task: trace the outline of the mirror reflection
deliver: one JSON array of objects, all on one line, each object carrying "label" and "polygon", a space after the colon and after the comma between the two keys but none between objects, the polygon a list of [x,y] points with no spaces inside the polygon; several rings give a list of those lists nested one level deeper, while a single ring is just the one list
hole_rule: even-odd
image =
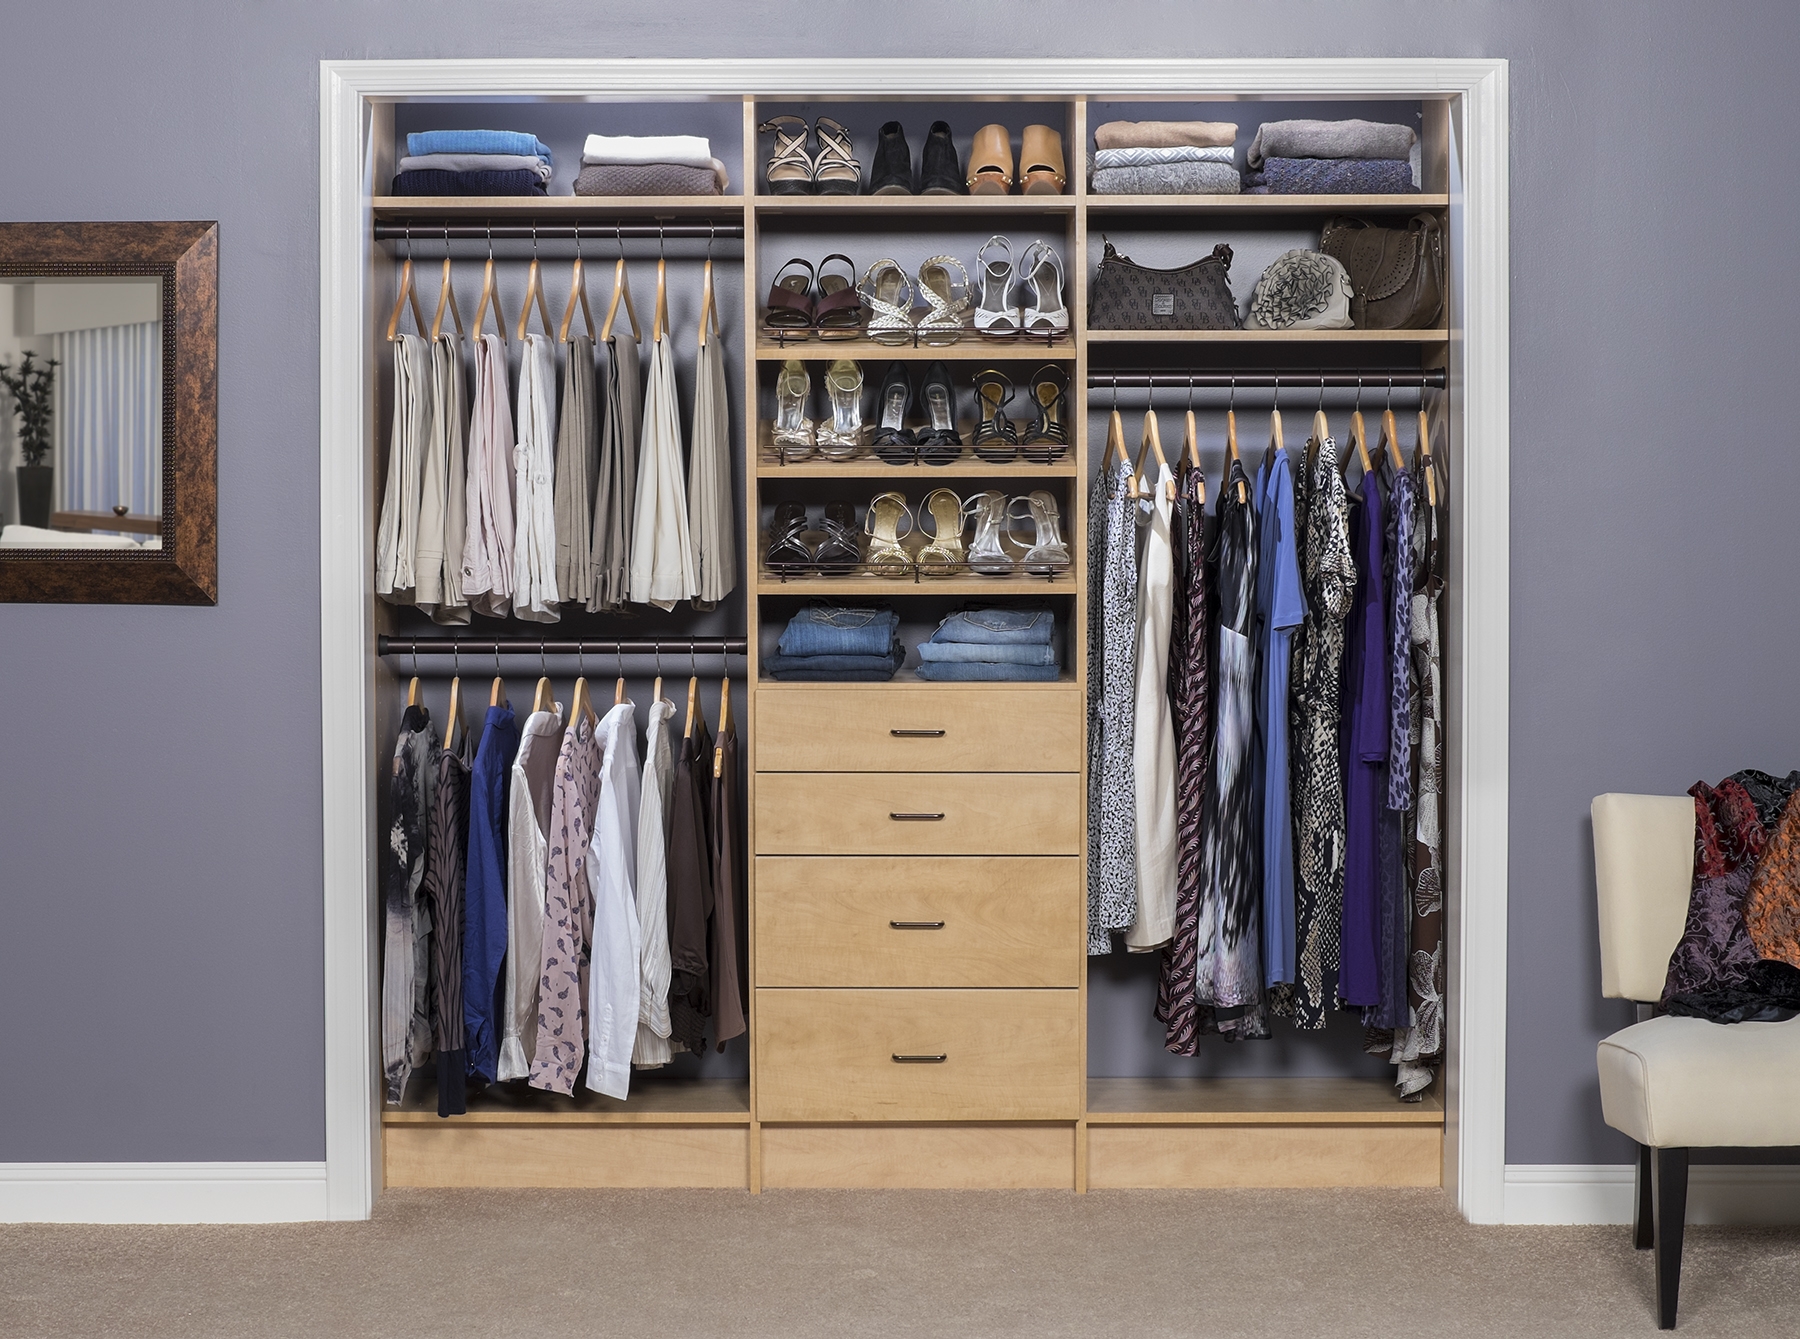
[{"label": "mirror reflection", "polygon": [[157,278],[10,277],[0,281],[0,549],[161,548],[163,417],[161,281]]}]

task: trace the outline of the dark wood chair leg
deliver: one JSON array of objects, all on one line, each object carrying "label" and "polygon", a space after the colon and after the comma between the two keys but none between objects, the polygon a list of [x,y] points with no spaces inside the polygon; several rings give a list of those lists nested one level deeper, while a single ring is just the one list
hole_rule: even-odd
[{"label": "dark wood chair leg", "polygon": [[1654,1256],[1659,1328],[1675,1329],[1684,1231],[1689,1161],[1689,1150],[1685,1148],[1658,1148],[1651,1151],[1651,1176],[1655,1226]]},{"label": "dark wood chair leg", "polygon": [[1652,1149],[1646,1145],[1639,1145],[1636,1169],[1636,1211],[1634,1229],[1634,1248],[1641,1250],[1651,1249],[1654,1241],[1654,1201],[1652,1195]]}]

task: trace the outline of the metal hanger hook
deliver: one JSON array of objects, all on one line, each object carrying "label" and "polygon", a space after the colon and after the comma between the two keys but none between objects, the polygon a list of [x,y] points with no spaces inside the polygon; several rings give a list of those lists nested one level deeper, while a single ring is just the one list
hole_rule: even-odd
[{"label": "metal hanger hook", "polygon": [[576,246],[578,260],[582,260],[582,248],[581,227],[579,223],[574,224],[574,238]]},{"label": "metal hanger hook", "polygon": [[663,675],[660,659],[660,640],[653,641],[653,653],[655,661],[655,676],[660,679]]},{"label": "metal hanger hook", "polygon": [[1228,398],[1228,413],[1235,413],[1235,400],[1236,380],[1234,374],[1230,379],[1229,383]]},{"label": "metal hanger hook", "polygon": [[1393,378],[1390,373],[1387,380],[1387,387],[1386,410],[1391,412],[1393,384]]},{"label": "metal hanger hook", "polygon": [[548,678],[546,652],[544,643],[541,639],[539,643],[540,655],[540,671],[541,677]]},{"label": "metal hanger hook", "polygon": [[1273,377],[1272,413],[1279,413],[1279,401],[1280,379],[1278,375]]},{"label": "metal hanger hook", "polygon": [[694,641],[690,638],[689,643],[691,677],[698,678],[697,666],[696,646]]},{"label": "metal hanger hook", "polygon": [[532,231],[532,253],[534,262],[538,256],[538,231],[535,219],[531,225]]},{"label": "metal hanger hook", "polygon": [[619,259],[621,263],[625,260],[625,255],[623,247],[622,228],[622,220],[615,219],[615,238],[619,254]]},{"label": "metal hanger hook", "polygon": [[706,258],[709,262],[712,258],[714,242],[716,235],[716,220],[709,220],[708,225],[709,229],[706,254]]},{"label": "metal hanger hook", "polygon": [[1323,412],[1325,383],[1324,378],[1324,374],[1320,374],[1319,386],[1318,412]]},{"label": "metal hanger hook", "polygon": [[1118,409],[1118,377],[1115,373],[1111,379],[1111,412],[1117,413]]},{"label": "metal hanger hook", "polygon": [[1192,413],[1193,407],[1193,396],[1195,387],[1193,375],[1190,373],[1187,380],[1187,392],[1186,409],[1188,413]]},{"label": "metal hanger hook", "polygon": [[460,652],[459,639],[451,639],[453,662],[453,676],[460,679]]}]

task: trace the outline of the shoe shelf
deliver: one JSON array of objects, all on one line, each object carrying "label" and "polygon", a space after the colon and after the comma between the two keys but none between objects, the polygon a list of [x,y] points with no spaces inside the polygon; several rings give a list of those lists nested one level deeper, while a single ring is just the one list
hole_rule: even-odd
[{"label": "shoe shelf", "polygon": [[[1021,459],[1010,462],[986,461],[974,455],[972,447],[965,446],[961,458],[942,465],[916,460],[896,465],[871,454],[848,460],[830,460],[816,455],[803,459],[784,459],[772,440],[772,425],[765,419],[759,426],[755,470],[757,477],[779,479],[842,478],[882,478],[925,484],[947,477],[978,478],[1066,478],[1080,473],[1071,450],[1062,447],[1062,458],[1050,463],[1037,463]],[[957,425],[966,443],[972,439],[975,425],[969,422]],[[1027,449],[1041,453],[1047,448],[1036,446]]]},{"label": "shoe shelf", "polygon": [[484,223],[546,221],[565,223],[591,217],[609,222],[618,218],[711,219],[741,221],[746,197],[740,196],[640,196],[618,197],[576,196],[437,197],[413,196],[377,196],[370,201],[376,218],[385,221],[430,220]]},{"label": "shoe shelf", "polygon": [[944,577],[923,576],[917,573],[902,578],[855,574],[844,576],[803,575],[786,578],[762,565],[757,572],[754,593],[761,595],[832,596],[899,596],[922,595],[1020,597],[1073,594],[1077,586],[1072,568],[1052,578],[1019,573],[1002,576],[984,576],[974,572]]},{"label": "shoe shelf", "polygon": [[1354,329],[1318,330],[1150,330],[1091,330],[1085,333],[1089,344],[1185,344],[1208,343],[1287,344],[1346,343],[1435,344],[1448,342],[1448,331],[1443,329],[1411,330],[1376,330]]},{"label": "shoe shelf", "polygon": [[759,336],[756,346],[757,361],[785,361],[791,359],[818,362],[846,359],[874,362],[895,360],[916,361],[960,361],[1027,360],[1072,361],[1078,356],[1074,340],[1066,334],[1053,340],[1021,338],[1003,341],[985,339],[971,334],[949,345],[904,344],[891,345],[864,338],[851,340],[791,340],[780,343],[766,335]]},{"label": "shoe shelf", "polygon": [[1079,202],[1073,194],[1056,195],[848,195],[790,196],[758,195],[751,198],[758,216],[890,216],[897,217],[938,216],[972,218],[1072,214]]},{"label": "shoe shelf", "polygon": [[873,682],[785,680],[765,676],[759,679],[758,692],[772,690],[798,692],[815,692],[821,689],[876,693],[893,691],[899,689],[909,692],[924,690],[936,692],[983,692],[993,689],[1041,691],[1067,691],[1077,683],[1073,672],[1064,667],[1056,680],[931,681],[918,678],[904,667],[892,680]]},{"label": "shoe shelf", "polygon": [[1449,201],[1447,194],[1363,195],[1359,194],[1275,195],[1089,195],[1082,200],[1088,213],[1116,214],[1169,213],[1187,215],[1235,215],[1356,212],[1363,213],[1407,213],[1447,208]]}]

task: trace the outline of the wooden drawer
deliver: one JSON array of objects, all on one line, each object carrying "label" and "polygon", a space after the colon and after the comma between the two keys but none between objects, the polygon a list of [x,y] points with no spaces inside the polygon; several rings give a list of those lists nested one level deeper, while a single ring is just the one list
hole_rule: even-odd
[{"label": "wooden drawer", "polygon": [[1001,858],[761,857],[756,860],[757,983],[768,987],[1078,987],[1086,910],[1079,885],[1079,861],[1071,857]]},{"label": "wooden drawer", "polygon": [[801,990],[758,988],[755,1001],[759,1120],[767,1122],[952,1120],[1074,1120],[1078,1114],[1080,1066],[1078,990]]},{"label": "wooden drawer", "polygon": [[896,771],[1071,772],[1081,770],[1085,715],[1079,691],[1072,684],[1018,688],[984,685],[962,688],[891,688],[783,687],[758,691],[756,706],[756,766],[758,771],[889,772]]},{"label": "wooden drawer", "polygon": [[755,787],[755,852],[760,855],[1077,855],[1080,847],[1081,786],[1079,774],[873,773],[759,773]]}]

